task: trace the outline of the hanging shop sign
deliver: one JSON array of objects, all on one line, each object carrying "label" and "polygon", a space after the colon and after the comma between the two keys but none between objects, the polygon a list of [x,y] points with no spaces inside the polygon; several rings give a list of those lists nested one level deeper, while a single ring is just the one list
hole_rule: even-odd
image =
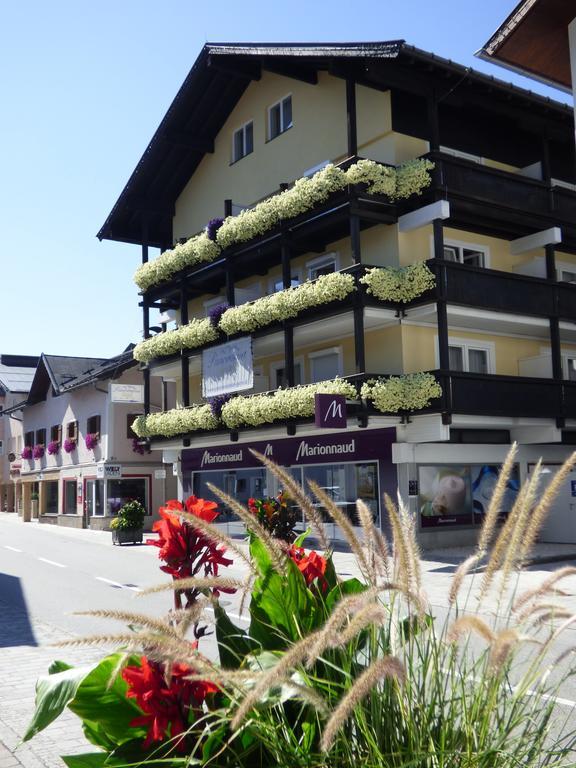
[{"label": "hanging shop sign", "polygon": [[322,393],[315,393],[315,426],[319,428],[330,428],[345,429],[347,425],[346,400],[345,396],[341,395],[333,395]]},{"label": "hanging shop sign", "polygon": [[102,479],[120,479],[122,476],[122,466],[119,464],[98,464],[97,467],[97,478]]},{"label": "hanging shop sign", "polygon": [[144,387],[140,384],[131,384],[111,383],[110,387],[111,397],[111,402],[116,403],[125,403],[142,404],[144,401]]},{"label": "hanging shop sign", "polygon": [[252,343],[251,337],[243,337],[202,351],[202,391],[203,397],[208,398],[249,389],[254,386]]}]

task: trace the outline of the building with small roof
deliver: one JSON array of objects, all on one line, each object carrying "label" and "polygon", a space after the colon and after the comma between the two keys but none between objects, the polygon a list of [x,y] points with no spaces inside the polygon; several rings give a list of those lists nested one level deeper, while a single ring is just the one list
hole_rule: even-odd
[{"label": "building with small roof", "polygon": [[[41,522],[77,527],[106,528],[125,502],[135,497],[147,509],[146,528],[150,527],[157,509],[175,490],[172,474],[168,478],[159,453],[152,453],[145,441],[140,442],[132,430],[132,423],[142,411],[143,392],[142,373],[137,369],[130,345],[122,354],[109,359],[61,356],[41,354],[22,400],[3,410],[3,420],[19,418],[21,427],[21,447],[13,452],[20,466],[18,476],[13,478],[13,495],[25,521],[36,518]],[[160,398],[168,392],[158,383],[151,395],[161,408]]]}]

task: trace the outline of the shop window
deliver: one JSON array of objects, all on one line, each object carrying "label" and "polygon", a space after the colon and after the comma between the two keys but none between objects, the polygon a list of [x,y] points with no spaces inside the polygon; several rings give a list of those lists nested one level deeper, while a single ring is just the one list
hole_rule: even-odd
[{"label": "shop window", "polygon": [[53,425],[50,430],[50,441],[56,441],[60,443],[62,440],[62,425]]},{"label": "shop window", "polygon": [[144,476],[139,478],[125,478],[114,480],[108,480],[107,493],[107,515],[116,515],[121,507],[128,501],[133,500],[139,501],[145,508],[148,511],[147,487],[148,483]]},{"label": "shop window", "polygon": [[45,445],[46,443],[46,429],[38,429],[40,430],[36,430],[35,437],[35,444],[38,445]]},{"label": "shop window", "polygon": [[198,497],[218,501],[220,514],[218,518],[218,522],[230,522],[238,519],[236,514],[216,498],[214,494],[208,486],[209,483],[225,491],[240,503],[246,506],[250,497],[259,498],[269,495],[273,491],[267,486],[266,471],[263,467],[253,469],[223,470],[194,472],[193,477],[187,476],[183,477],[185,495],[192,493]]},{"label": "shop window", "polygon": [[73,480],[64,480],[64,514],[77,514],[77,482],[74,478]]},{"label": "shop window", "polygon": [[443,254],[445,260],[460,263],[465,265],[484,268],[488,266],[487,249],[482,247],[450,241],[445,241]]},{"label": "shop window", "polygon": [[100,415],[95,415],[87,418],[87,425],[86,429],[88,434],[95,434],[100,435],[101,423],[101,419]]},{"label": "shop window", "polygon": [[24,438],[24,446],[27,447],[33,447],[34,445],[34,431],[29,431],[25,433]]},{"label": "shop window", "polygon": [[46,501],[45,514],[58,514],[58,481],[45,481],[45,497]]},{"label": "shop window", "polygon": [[68,439],[73,440],[78,440],[78,421],[69,421],[66,426],[66,435]]},{"label": "shop window", "polygon": [[292,97],[289,95],[270,107],[268,111],[268,136],[270,141],[275,138],[292,127],[293,123],[292,118]]},{"label": "shop window", "polygon": [[340,347],[317,351],[309,354],[310,364],[310,377],[311,383],[319,382],[333,379],[338,376],[342,375],[342,358]]},{"label": "shop window", "polygon": [[306,264],[309,279],[313,280],[323,275],[335,272],[339,267],[337,254],[333,253],[329,253],[310,261]]},{"label": "shop window", "polygon": [[236,162],[249,154],[253,152],[253,122],[249,121],[235,131],[233,135],[232,156],[232,163]]},{"label": "shop window", "polygon": [[[377,463],[351,463],[346,464],[312,465],[302,467],[304,488],[308,486],[308,481],[312,480],[318,484],[331,500],[355,527],[359,524],[356,507],[356,499],[362,499],[371,511],[375,523],[379,527]],[[320,511],[326,521],[332,522],[332,518],[320,503],[314,504]]]}]

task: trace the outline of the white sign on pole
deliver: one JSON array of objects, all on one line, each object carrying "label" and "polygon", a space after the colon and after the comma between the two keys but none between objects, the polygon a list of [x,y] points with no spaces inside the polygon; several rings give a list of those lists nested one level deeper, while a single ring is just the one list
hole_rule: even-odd
[{"label": "white sign on pole", "polygon": [[203,396],[207,398],[234,392],[251,389],[254,384],[252,349],[252,337],[243,337],[205,350],[202,354],[202,363],[203,371],[202,388]]},{"label": "white sign on pole", "polygon": [[111,383],[111,402],[116,403],[136,403],[140,404],[144,402],[144,387],[140,384],[129,384]]},{"label": "white sign on pole", "polygon": [[96,470],[96,475],[98,479],[120,479],[122,475],[122,466],[118,464],[98,464]]},{"label": "white sign on pole", "polygon": [[166,479],[166,470],[164,469],[155,469],[154,472],[154,478],[157,480]]}]

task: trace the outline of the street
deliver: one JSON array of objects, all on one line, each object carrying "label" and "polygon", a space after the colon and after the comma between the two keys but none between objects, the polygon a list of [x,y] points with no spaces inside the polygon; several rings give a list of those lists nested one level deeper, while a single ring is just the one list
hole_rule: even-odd
[{"label": "street", "polygon": [[[113,547],[109,532],[86,531],[23,523],[14,515],[0,514],[0,738],[9,751],[0,749],[0,768],[17,768],[19,763],[28,768],[62,768],[59,755],[85,751],[86,745],[77,719],[68,712],[31,741],[17,749],[15,755],[11,754],[25,730],[33,711],[35,680],[45,672],[53,659],[61,659],[73,664],[85,664],[101,657],[104,651],[99,647],[55,648],[54,644],[74,637],[125,630],[122,624],[91,617],[76,616],[75,612],[99,608],[128,610],[162,617],[172,605],[170,592],[138,597],[140,590],[169,580],[159,569],[158,550],[151,546]],[[446,614],[450,579],[463,553],[452,549],[441,553],[427,554],[423,563],[426,587],[434,615],[439,623]],[[568,563],[561,562],[534,566],[521,576],[521,589],[539,584],[550,572]],[[353,556],[339,551],[333,557],[340,575],[357,575]],[[564,717],[576,698],[576,683],[570,682],[563,688],[561,705]],[[566,599],[568,605],[576,614],[576,577],[571,576],[562,583],[572,596]],[[222,600],[234,621],[238,623],[238,596],[224,595]],[[558,652],[575,645],[575,629],[564,633]],[[202,640],[202,651],[213,656],[216,650],[213,636]],[[246,574],[244,568],[236,563],[226,570],[226,575],[240,578]],[[488,612],[496,606],[488,604]]]}]

